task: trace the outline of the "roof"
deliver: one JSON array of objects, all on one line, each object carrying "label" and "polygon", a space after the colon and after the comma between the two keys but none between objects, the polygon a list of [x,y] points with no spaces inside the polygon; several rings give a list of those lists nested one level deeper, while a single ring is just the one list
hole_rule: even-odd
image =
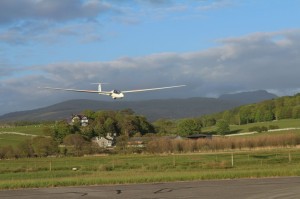
[{"label": "roof", "polygon": [[204,138],[212,138],[212,135],[210,134],[195,134],[187,136],[187,138],[193,139]]}]

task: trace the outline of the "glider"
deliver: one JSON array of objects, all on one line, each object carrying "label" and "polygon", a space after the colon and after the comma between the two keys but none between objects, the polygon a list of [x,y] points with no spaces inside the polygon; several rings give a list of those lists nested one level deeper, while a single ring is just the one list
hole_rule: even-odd
[{"label": "glider", "polygon": [[44,89],[58,90],[69,91],[78,92],[93,93],[97,93],[97,94],[110,96],[114,99],[121,99],[123,98],[125,93],[131,93],[149,91],[166,89],[175,88],[186,86],[187,85],[181,85],[164,87],[152,88],[145,89],[129,90],[125,91],[115,90],[115,89],[111,91],[103,91],[102,88],[102,84],[106,84],[104,83],[92,83],[94,84],[98,84],[98,90],[86,90],[70,89],[62,88],[44,87],[38,87]]}]

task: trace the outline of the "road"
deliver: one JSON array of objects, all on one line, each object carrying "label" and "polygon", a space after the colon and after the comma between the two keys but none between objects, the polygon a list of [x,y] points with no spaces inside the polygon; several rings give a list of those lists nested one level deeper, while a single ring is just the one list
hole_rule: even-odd
[{"label": "road", "polygon": [[92,186],[78,187],[45,188],[39,189],[7,190],[0,191],[0,199],[55,199],[53,198],[74,199],[80,198],[87,199],[119,199],[123,198],[134,199],[190,199],[194,198],[231,199],[263,199],[282,198],[287,199],[300,198],[300,177],[287,177],[283,178],[248,179],[229,180],[181,182],[146,184],[116,185]]}]

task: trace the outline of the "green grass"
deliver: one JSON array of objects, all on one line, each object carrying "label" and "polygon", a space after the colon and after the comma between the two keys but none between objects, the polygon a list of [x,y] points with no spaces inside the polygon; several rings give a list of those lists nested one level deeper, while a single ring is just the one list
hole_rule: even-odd
[{"label": "green grass", "polygon": [[[250,127],[257,126],[264,126],[268,127],[271,125],[276,125],[280,128],[300,127],[300,119],[287,119],[283,120],[257,123],[242,125],[231,125],[230,128],[233,133],[237,133],[248,132]],[[42,125],[30,125],[26,126],[10,127],[6,127],[4,128],[0,127],[0,132],[17,132],[36,135],[43,135],[43,130],[44,126]],[[16,146],[21,142],[30,137],[19,135],[6,135],[0,134],[0,147],[3,146],[11,145],[15,147]],[[215,127],[204,127],[206,128],[202,128],[202,132],[205,133],[209,133],[215,131]],[[295,130],[297,131],[292,131],[298,133],[300,133],[300,130]],[[274,134],[279,134],[283,132],[281,132],[274,132]]]},{"label": "green grass", "polygon": [[[283,120],[274,121],[266,122],[255,123],[240,125],[230,125],[230,130],[235,133],[238,133],[249,132],[249,128],[253,127],[254,126],[263,126],[268,127],[271,125],[275,125],[279,127],[280,128],[300,128],[300,119],[285,119]],[[215,126],[211,127],[208,127],[202,128],[202,132],[205,133],[213,132],[217,129],[216,128]]]},{"label": "green grass", "polygon": [[0,127],[0,132],[17,132],[29,134],[38,135],[43,135],[43,130],[44,126],[42,125],[30,125],[26,126],[22,126],[12,127],[14,126],[10,127]]},{"label": "green grass", "polygon": [[31,137],[18,135],[4,134],[0,134],[0,147],[1,147],[10,145],[14,147],[18,146],[21,143],[26,139],[28,139]]},{"label": "green grass", "polygon": [[[68,158],[40,158],[32,159],[0,160],[0,189],[30,188],[35,187],[45,187],[68,186],[85,185],[141,183],[174,181],[191,180],[214,179],[251,178],[278,176],[300,176],[300,171],[299,167],[300,159],[300,150],[295,148],[291,149],[279,149],[258,151],[211,153],[199,154],[151,155],[119,155],[94,157]],[[75,166],[79,170],[71,171]],[[233,166],[232,163],[232,154],[233,156]]]},{"label": "green grass", "polygon": [[0,127],[0,147],[5,146],[11,145],[11,146],[15,147],[17,146],[26,139],[28,139],[32,137],[30,136],[19,135],[11,134],[1,134],[1,132],[15,132],[28,134],[35,135],[44,135],[43,132],[44,125],[30,125],[28,126],[9,127]]}]

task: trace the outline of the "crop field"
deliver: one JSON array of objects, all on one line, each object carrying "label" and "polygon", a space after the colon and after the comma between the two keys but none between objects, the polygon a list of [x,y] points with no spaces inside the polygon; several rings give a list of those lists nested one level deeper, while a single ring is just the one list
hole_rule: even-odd
[{"label": "crop field", "polygon": [[216,153],[171,154],[159,155],[112,155],[106,156],[74,157],[37,158],[9,160],[0,160],[0,189],[6,189],[65,186],[92,185],[109,184],[145,183],[154,182],[179,181],[210,179],[258,178],[263,177],[292,176],[300,176],[300,149],[294,148],[278,148],[270,150],[231,151]]}]

